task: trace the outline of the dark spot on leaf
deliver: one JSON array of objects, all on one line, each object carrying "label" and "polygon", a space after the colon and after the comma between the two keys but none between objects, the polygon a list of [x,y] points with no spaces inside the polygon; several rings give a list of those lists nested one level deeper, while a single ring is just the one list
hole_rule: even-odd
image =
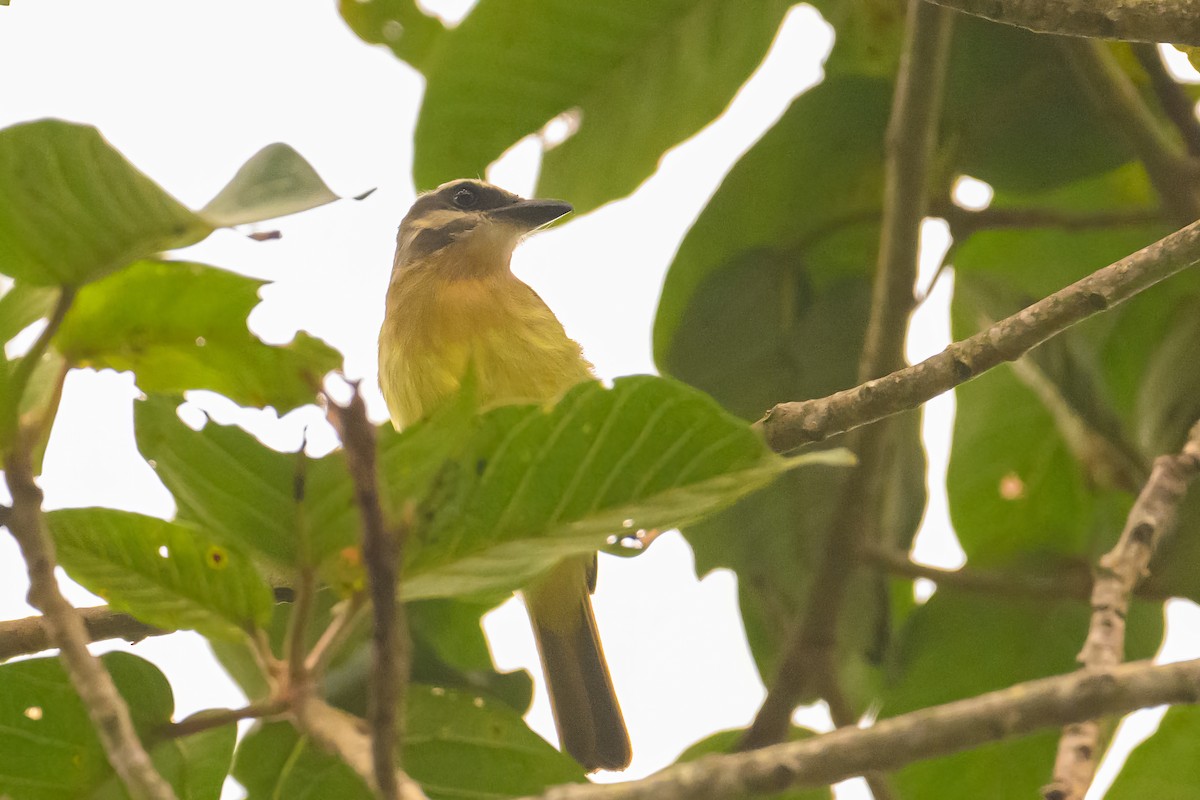
[{"label": "dark spot on leaf", "polygon": [[487,459],[482,459],[482,458],[477,461],[476,466],[476,473],[481,476],[485,471],[488,463]]}]

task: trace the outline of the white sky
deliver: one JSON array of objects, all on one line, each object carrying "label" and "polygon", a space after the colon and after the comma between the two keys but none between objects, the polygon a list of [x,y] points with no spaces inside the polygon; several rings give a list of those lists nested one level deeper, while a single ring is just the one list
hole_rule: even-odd
[{"label": "white sky", "polygon": [[[262,226],[283,231],[281,241],[258,243],[226,230],[179,255],[271,280],[249,322],[269,342],[287,342],[298,328],[323,338],[345,353],[348,376],[362,378],[376,419],[387,418],[375,384],[375,346],[397,223],[414,197],[410,181],[411,139],[422,89],[419,75],[385,50],[363,44],[338,17],[334,2],[213,0],[198,5],[154,1],[14,0],[0,14],[0,127],[48,115],[93,124],[137,166],[190,207],[203,206],[255,150],[275,140],[295,146],[340,194],[380,187],[367,201],[339,203]],[[633,196],[529,240],[516,253],[513,269],[546,299],[604,377],[651,371],[650,330],[662,278],[679,240],[732,164],[804,88],[819,80],[831,33],[812,8],[794,9],[766,61],[719,120],[665,157],[658,171]],[[669,534],[636,560],[604,558],[594,606],[633,741],[634,761],[624,777],[643,776],[671,762],[681,750],[715,730],[748,725],[763,695],[737,614],[734,578],[722,571],[696,582],[690,552],[678,534]],[[174,503],[133,447],[131,403],[136,393],[130,374],[73,372],[46,459],[43,483],[49,507],[105,505],[170,516]],[[202,707],[241,705],[241,695],[216,667],[199,636],[184,634],[137,644],[132,651],[157,663],[171,677],[180,717]],[[277,448],[296,448],[307,426],[312,447],[326,450],[335,441],[317,409],[302,409],[279,421],[270,413],[241,411],[217,396],[201,392],[192,401],[221,422],[237,421]],[[485,620],[500,668],[538,668],[532,637],[520,606],[510,601]],[[949,281],[942,281],[915,323],[909,357],[927,356],[947,344]],[[926,562],[955,567],[961,559],[946,519],[944,495],[934,494],[917,555]],[[25,616],[23,568],[10,537],[0,537],[0,618]],[[488,173],[491,180],[523,194],[532,191],[537,166],[537,143],[521,143]],[[940,484],[954,400],[947,396],[929,405],[932,485]],[[537,731],[555,741],[547,702],[539,684],[529,719]],[[930,222],[924,231],[932,253],[945,246],[945,227]],[[452,18],[463,14],[471,0],[446,0],[432,4]],[[807,725],[828,725],[820,710],[799,717]],[[862,786],[850,785],[841,796],[862,797]],[[71,596],[82,604],[97,602],[78,589]]]}]

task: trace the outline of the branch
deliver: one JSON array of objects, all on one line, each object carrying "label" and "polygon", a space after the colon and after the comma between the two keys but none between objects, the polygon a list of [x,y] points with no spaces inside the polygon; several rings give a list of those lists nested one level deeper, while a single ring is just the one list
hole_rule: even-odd
[{"label": "branch", "polygon": [[[859,381],[873,378],[904,365],[903,344],[909,316],[914,306],[920,227],[927,204],[929,163],[934,150],[953,19],[953,14],[920,0],[909,0],[903,51],[886,137],[885,187],[878,266],[873,287],[871,312],[859,367]],[[766,698],[740,745],[747,749],[781,741],[786,737],[792,712],[801,697],[811,692],[839,695],[835,662],[836,636],[846,587],[855,566],[858,542],[877,539],[879,498],[887,478],[892,437],[889,423],[865,430],[847,444],[859,459],[859,466],[848,475],[840,491],[842,500],[825,537],[820,564],[807,593],[803,614],[789,636]]]},{"label": "branch", "polygon": [[289,710],[289,702],[280,698],[268,698],[237,709],[209,709],[198,712],[177,723],[168,724],[159,730],[159,735],[165,738],[180,738],[216,728],[234,724],[245,719],[259,719],[277,716]]},{"label": "branch", "polygon": [[985,744],[1084,719],[1128,712],[1156,705],[1200,702],[1200,659],[1160,666],[1142,662],[1047,678],[879,721],[868,729],[843,728],[824,735],[747,752],[706,756],[693,762],[675,765],[642,780],[615,784],[574,784],[550,788],[537,800],[720,800],[787,789],[827,785],[875,770],[893,770],[915,762],[968,750]]},{"label": "branch", "polygon": [[[77,610],[61,595],[55,574],[56,562],[54,545],[46,530],[42,513],[43,492],[34,479],[32,452],[36,443],[35,432],[17,427],[10,451],[4,455],[5,478],[13,501],[5,522],[21,550],[29,577],[28,602],[42,613],[49,644],[59,649],[64,669],[87,711],[113,769],[134,800],[175,800],[171,786],[158,774],[138,738],[127,707],[101,662],[88,651],[89,635]],[[63,288],[46,328],[14,370],[9,383],[14,411],[19,405],[24,388],[74,300],[74,290]]]},{"label": "branch", "polygon": [[[173,632],[154,627],[125,614],[115,612],[105,605],[75,610],[86,627],[88,643],[117,637],[133,644],[151,636],[162,635]],[[34,616],[21,619],[0,622],[0,662],[16,656],[40,652],[55,647],[50,641],[48,627],[43,616]]]},{"label": "branch", "polygon": [[1167,209],[1171,211],[1178,224],[1187,224],[1200,218],[1200,200],[1194,187],[1197,174],[1196,166],[1151,111],[1139,91],[1105,43],[1081,39],[1062,39],[1060,45],[1081,86],[1102,118],[1125,138],[1140,161],[1144,164],[1151,181]]},{"label": "branch", "polygon": [[967,210],[951,203],[939,203],[930,208],[930,215],[945,219],[955,240],[962,241],[977,231],[1016,228],[1055,228],[1067,230],[1082,230],[1105,229],[1121,226],[1147,225],[1164,222],[1164,213],[1159,209],[1145,208],[1081,211],[1044,207],[991,207],[977,211]]},{"label": "branch", "polygon": [[859,548],[859,558],[892,574],[914,579],[923,578],[933,581],[940,587],[951,587],[967,591],[1000,596],[1051,599],[1086,599],[1091,581],[1086,569],[1075,571],[1066,570],[1052,575],[1038,575],[1015,571],[1007,572],[991,571],[967,567],[951,570],[913,562],[906,553],[878,546],[864,546]]},{"label": "branch", "polygon": [[[1118,542],[1099,562],[1091,599],[1093,611],[1086,640],[1078,659],[1084,671],[1110,668],[1121,663],[1124,657],[1125,622],[1132,593],[1146,575],[1156,549],[1175,526],[1179,507],[1190,483],[1200,471],[1200,424],[1199,420],[1192,428],[1180,454],[1160,456],[1155,462],[1150,477],[1132,508]],[[1069,724],[1064,730],[1059,743],[1052,782],[1042,790],[1045,800],[1082,800],[1092,782],[1097,764],[1100,741],[1100,726],[1094,719]]]},{"label": "branch", "polygon": [[1195,102],[1189,97],[1182,87],[1171,75],[1165,67],[1157,46],[1153,44],[1139,43],[1131,45],[1132,51],[1147,74],[1164,113],[1179,133],[1190,156],[1200,156],[1200,122],[1195,115]]},{"label": "branch", "polygon": [[331,420],[337,428],[345,451],[348,470],[354,483],[356,500],[362,519],[362,547],[373,611],[373,666],[368,717],[371,725],[374,771],[381,796],[387,800],[395,800],[400,797],[396,756],[402,722],[397,713],[402,711],[409,670],[409,650],[403,606],[396,601],[399,573],[407,524],[392,530],[386,525],[378,491],[375,430],[368,418],[364,401],[356,388],[347,407],[330,402]]},{"label": "branch", "polygon": [[1053,33],[1071,36],[1200,45],[1200,0],[931,0],[937,4],[997,22],[1044,33]]},{"label": "branch", "polygon": [[[325,703],[311,693],[306,693],[294,700],[293,708],[297,727],[316,742],[323,749],[337,756],[353,770],[375,793],[380,790],[377,782],[372,740],[364,731],[365,727],[363,720]],[[392,781],[396,788],[396,800],[428,800],[419,785],[399,769],[392,772]]]},{"label": "branch", "polygon": [[920,405],[1006,361],[1014,361],[1039,344],[1088,317],[1115,306],[1155,284],[1200,262],[1200,223],[1194,223],[1094,273],[974,335],[917,364],[824,398],[778,404],[758,423],[772,449],[785,452]]}]

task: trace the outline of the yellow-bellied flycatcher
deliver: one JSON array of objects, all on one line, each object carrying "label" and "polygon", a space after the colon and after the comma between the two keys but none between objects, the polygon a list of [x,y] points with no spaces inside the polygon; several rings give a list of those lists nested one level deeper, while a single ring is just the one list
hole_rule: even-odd
[{"label": "yellow-bellied flycatcher", "polygon": [[[401,223],[380,338],[379,379],[393,422],[399,429],[427,415],[456,391],[469,366],[475,372],[481,402],[487,405],[552,402],[575,384],[593,378],[591,365],[541,298],[510,271],[511,254],[522,237],[573,210],[568,203],[552,200],[528,200],[481,181],[458,180],[419,197]],[[542,662],[556,724],[564,749],[590,770],[625,768],[632,757],[629,740],[600,644],[589,595],[595,584],[595,554],[562,562],[523,591]]]}]

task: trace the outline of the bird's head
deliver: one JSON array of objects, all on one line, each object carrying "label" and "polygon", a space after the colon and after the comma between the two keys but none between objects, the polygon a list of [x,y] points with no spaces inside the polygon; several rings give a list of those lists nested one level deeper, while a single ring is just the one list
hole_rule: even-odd
[{"label": "bird's head", "polygon": [[500,188],[478,180],[461,179],[447,183],[419,197],[401,222],[397,238],[396,269],[424,268],[433,269],[447,277],[478,277],[491,272],[507,269],[513,249],[522,237],[570,212],[573,206],[560,200],[526,199]]}]

